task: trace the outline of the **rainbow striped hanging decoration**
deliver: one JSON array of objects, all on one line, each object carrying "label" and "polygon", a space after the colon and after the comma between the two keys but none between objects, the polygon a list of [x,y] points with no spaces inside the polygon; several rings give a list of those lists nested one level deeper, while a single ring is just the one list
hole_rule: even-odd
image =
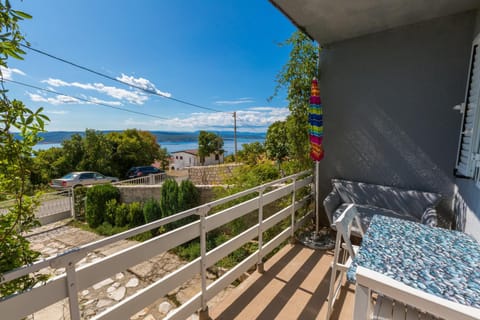
[{"label": "rainbow striped hanging decoration", "polygon": [[309,112],[309,130],[311,150],[310,155],[313,161],[318,161],[322,160],[324,156],[324,152],[322,144],[323,140],[323,113],[319,90],[318,87],[318,82],[316,78],[312,79],[311,92]]}]

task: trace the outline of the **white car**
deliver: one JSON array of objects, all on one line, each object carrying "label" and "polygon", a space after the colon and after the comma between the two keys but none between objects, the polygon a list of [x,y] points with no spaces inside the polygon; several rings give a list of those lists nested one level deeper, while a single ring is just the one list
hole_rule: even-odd
[{"label": "white car", "polygon": [[97,172],[87,171],[83,171],[81,172],[72,172],[67,174],[59,179],[55,179],[50,182],[50,186],[55,189],[65,189],[73,187],[73,188],[81,186],[110,183],[119,181],[119,178],[106,176]]}]

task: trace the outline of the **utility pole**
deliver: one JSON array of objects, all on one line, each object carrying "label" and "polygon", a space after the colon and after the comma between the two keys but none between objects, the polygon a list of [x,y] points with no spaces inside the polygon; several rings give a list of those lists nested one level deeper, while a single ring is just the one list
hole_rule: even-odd
[{"label": "utility pole", "polygon": [[233,112],[234,124],[234,157],[236,163],[237,161],[237,135],[236,118],[236,112]]}]

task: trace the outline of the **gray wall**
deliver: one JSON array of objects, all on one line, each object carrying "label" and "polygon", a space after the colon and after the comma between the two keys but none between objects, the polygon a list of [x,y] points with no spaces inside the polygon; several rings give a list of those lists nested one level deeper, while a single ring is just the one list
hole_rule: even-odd
[{"label": "gray wall", "polygon": [[[480,188],[476,186],[474,181],[470,179],[456,179],[456,191],[454,205],[455,214],[457,218],[456,221],[456,225],[457,229],[462,230],[472,235],[480,241]],[[473,38],[480,33],[480,9],[476,15],[476,23],[474,33],[471,38]]]},{"label": "gray wall", "polygon": [[475,26],[476,12],[470,12],[386,31],[333,44],[322,50],[320,70],[320,89],[324,110],[324,138],[325,158],[320,165],[320,200],[331,190],[329,180],[334,177],[442,193],[446,198],[441,205],[440,212],[446,219],[451,217],[451,201],[454,189],[453,169],[455,165],[461,116],[451,108],[463,101],[464,96],[470,50]]}]

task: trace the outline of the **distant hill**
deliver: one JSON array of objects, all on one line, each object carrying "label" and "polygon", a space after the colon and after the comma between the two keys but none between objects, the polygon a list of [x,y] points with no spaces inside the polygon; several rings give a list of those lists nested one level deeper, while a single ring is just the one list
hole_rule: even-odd
[{"label": "distant hill", "polygon": [[[198,137],[199,131],[191,132],[179,132],[157,131],[149,131],[156,136],[158,142],[178,142],[197,141]],[[79,134],[84,137],[85,132],[77,131],[51,131],[38,134],[44,139],[41,143],[50,144],[58,144],[65,140],[70,138],[73,134]],[[267,133],[260,132],[237,132],[237,139],[253,139],[264,140]],[[225,140],[234,140],[234,133],[230,131],[212,131],[221,136]],[[113,129],[108,131],[100,131],[104,133],[113,132],[121,132],[121,130],[114,131]]]}]

